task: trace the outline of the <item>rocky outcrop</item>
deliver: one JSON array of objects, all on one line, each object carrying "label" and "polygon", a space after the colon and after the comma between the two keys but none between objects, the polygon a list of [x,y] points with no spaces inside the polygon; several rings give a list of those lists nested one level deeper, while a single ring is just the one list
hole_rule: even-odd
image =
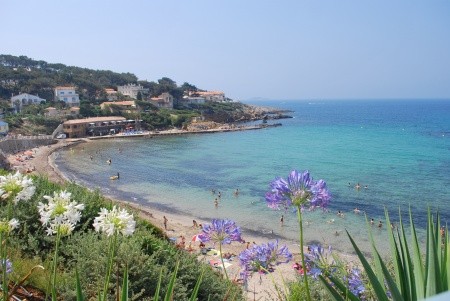
[{"label": "rocky outcrop", "polygon": [[276,108],[259,106],[243,104],[236,104],[234,110],[227,111],[223,110],[217,112],[209,111],[203,112],[205,119],[209,121],[213,121],[219,123],[228,123],[249,121],[260,120],[267,120],[276,119],[291,118],[293,117],[284,113],[290,112],[286,110],[281,110]]}]

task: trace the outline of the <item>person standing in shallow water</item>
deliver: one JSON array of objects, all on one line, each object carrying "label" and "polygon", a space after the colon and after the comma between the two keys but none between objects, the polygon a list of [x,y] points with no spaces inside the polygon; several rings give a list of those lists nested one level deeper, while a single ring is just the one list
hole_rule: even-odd
[{"label": "person standing in shallow water", "polygon": [[280,219],[280,223],[282,227],[284,224],[284,215],[282,215]]}]

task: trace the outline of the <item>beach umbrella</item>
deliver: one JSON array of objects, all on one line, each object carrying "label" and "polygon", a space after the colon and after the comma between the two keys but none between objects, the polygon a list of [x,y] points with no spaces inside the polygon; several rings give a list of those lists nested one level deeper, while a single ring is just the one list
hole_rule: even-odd
[{"label": "beach umbrella", "polygon": [[197,241],[202,241],[200,237],[200,234],[196,234],[198,235],[194,235],[192,238],[192,241],[196,242]]}]

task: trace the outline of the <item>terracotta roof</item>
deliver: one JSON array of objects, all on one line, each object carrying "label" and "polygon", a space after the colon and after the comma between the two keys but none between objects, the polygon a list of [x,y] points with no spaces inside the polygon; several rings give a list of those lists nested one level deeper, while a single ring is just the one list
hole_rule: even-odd
[{"label": "terracotta roof", "polygon": [[127,119],[126,118],[119,116],[108,116],[104,117],[94,117],[82,119],[77,119],[65,121],[64,124],[78,124],[91,123],[100,122],[119,121],[124,121]]}]

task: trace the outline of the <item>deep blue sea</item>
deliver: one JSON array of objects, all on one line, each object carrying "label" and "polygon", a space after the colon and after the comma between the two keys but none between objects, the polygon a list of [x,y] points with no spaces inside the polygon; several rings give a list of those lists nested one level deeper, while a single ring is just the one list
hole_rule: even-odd
[{"label": "deep blue sea", "polygon": [[[443,222],[450,222],[450,100],[329,100],[325,101],[260,101],[253,104],[291,110],[293,119],[276,120],[283,126],[259,130],[209,134],[195,134],[149,138],[126,138],[85,143],[69,150],[59,152],[56,159],[57,166],[71,179],[119,198],[202,219],[221,218],[232,218],[246,231],[273,237],[279,236],[294,240],[299,236],[295,212],[274,211],[266,207],[264,196],[270,182],[276,177],[286,177],[292,169],[309,170],[314,179],[322,179],[326,181],[333,198],[327,211],[305,212],[305,236],[308,243],[317,241],[344,251],[351,251],[345,232],[345,228],[362,244],[367,244],[368,236],[364,215],[352,212],[356,207],[375,220],[374,235],[381,248],[387,243],[384,218],[384,208],[388,209],[395,224],[399,219],[399,208],[406,215],[410,206],[415,220],[422,229],[425,225],[427,208],[439,209]],[[214,204],[215,195],[211,194],[211,188],[222,193],[218,209]],[[112,181],[108,178],[120,171],[120,180]],[[286,216],[283,228],[279,221],[282,213]],[[341,218],[336,215],[337,210],[344,211],[345,217]],[[237,198],[233,193],[236,188],[241,191]],[[383,223],[383,229],[376,227],[380,219]],[[112,159],[112,165],[105,163],[108,158]],[[356,183],[360,183],[361,189],[355,190]]]}]

